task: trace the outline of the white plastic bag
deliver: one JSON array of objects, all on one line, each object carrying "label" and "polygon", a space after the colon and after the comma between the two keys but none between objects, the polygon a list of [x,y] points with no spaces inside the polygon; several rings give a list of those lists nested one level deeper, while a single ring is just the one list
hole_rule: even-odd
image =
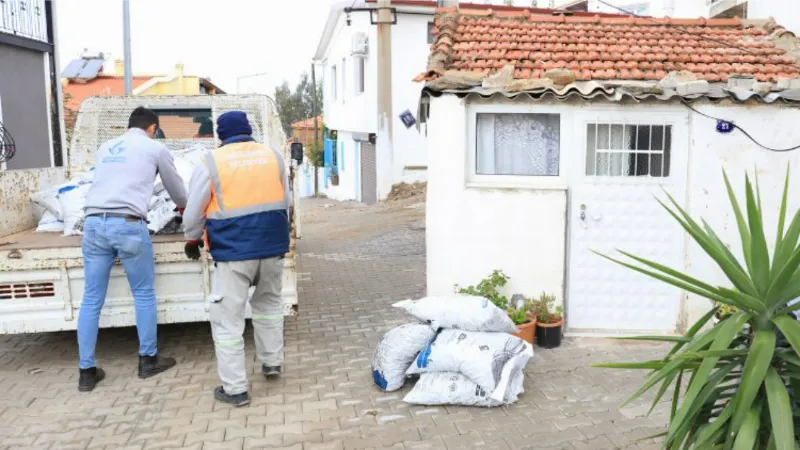
[{"label": "white plastic bag", "polygon": [[30,197],[31,202],[39,208],[49,212],[58,219],[61,220],[63,215],[61,209],[60,203],[57,196],[60,186],[56,186],[44,190],[33,193]]},{"label": "white plastic bag", "polygon": [[404,310],[421,321],[428,322],[435,328],[449,328],[470,331],[478,331],[512,333],[516,333],[518,329],[505,311],[497,307],[487,299],[482,297],[463,294],[455,294],[448,296],[438,296],[426,297],[419,300],[406,300],[395,303],[393,306]]},{"label": "white plastic bag", "polygon": [[509,387],[502,401],[494,400],[488,392],[462,374],[453,372],[436,372],[422,374],[412,390],[404,397],[404,401],[411,404],[428,405],[452,405],[469,406],[492,407],[511,404],[517,401],[518,397],[524,390],[524,375],[521,371],[517,370],[509,374]]},{"label": "white plastic bag", "polygon": [[371,368],[374,382],[381,389],[388,392],[400,389],[404,384],[406,377],[406,371],[413,362],[421,350],[426,347],[436,333],[430,326],[423,324],[406,324],[392,329],[383,336],[374,351]]},{"label": "white plastic bag", "polygon": [[64,229],[64,236],[81,235],[82,233],[84,217],[84,209],[87,194],[91,187],[90,183],[76,185],[72,184],[63,187],[59,190],[58,197],[63,215]]},{"label": "white plastic bag", "polygon": [[473,332],[457,330],[442,330],[419,355],[407,371],[408,375],[432,372],[457,372],[466,376],[496,398],[502,400],[504,395],[497,396],[494,392],[498,387],[505,391],[508,387],[500,382],[505,365],[515,356],[522,355],[521,360],[513,360],[518,365],[524,362],[523,367],[533,355],[532,346],[516,336],[504,333]]},{"label": "white plastic bag", "polygon": [[64,231],[64,223],[57,218],[51,211],[45,210],[41,218],[35,231],[38,232],[59,232],[59,233]]},{"label": "white plastic bag", "polygon": [[180,214],[175,211],[176,206],[174,202],[171,201],[167,193],[164,193],[160,195],[153,197],[147,215],[148,225],[148,229],[154,233],[156,233],[162,229],[175,217]]}]

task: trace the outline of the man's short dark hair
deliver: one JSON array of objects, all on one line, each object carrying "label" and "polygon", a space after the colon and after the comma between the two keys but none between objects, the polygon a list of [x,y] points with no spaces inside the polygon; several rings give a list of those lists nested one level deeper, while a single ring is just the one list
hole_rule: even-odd
[{"label": "man's short dark hair", "polygon": [[155,124],[158,128],[159,122],[159,116],[153,111],[144,107],[136,107],[131,114],[129,119],[128,128],[137,128],[145,130]]}]

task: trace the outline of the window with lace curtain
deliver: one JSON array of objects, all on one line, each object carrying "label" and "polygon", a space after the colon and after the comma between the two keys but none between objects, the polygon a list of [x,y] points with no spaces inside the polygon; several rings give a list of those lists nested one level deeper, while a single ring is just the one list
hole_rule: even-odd
[{"label": "window with lace curtain", "polygon": [[476,118],[476,142],[475,175],[495,175],[541,177],[558,177],[560,169],[560,114],[522,113],[477,113]]}]

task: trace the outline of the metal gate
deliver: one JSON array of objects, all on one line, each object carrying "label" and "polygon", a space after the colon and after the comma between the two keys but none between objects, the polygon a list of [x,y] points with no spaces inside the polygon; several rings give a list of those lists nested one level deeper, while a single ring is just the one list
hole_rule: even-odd
[{"label": "metal gate", "polygon": [[377,176],[376,153],[376,146],[367,142],[360,142],[360,170],[361,202],[369,205],[377,203]]}]

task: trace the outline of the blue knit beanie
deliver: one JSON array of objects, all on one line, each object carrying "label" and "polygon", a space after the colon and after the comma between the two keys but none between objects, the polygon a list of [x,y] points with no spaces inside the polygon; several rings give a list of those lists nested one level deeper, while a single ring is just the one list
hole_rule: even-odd
[{"label": "blue knit beanie", "polygon": [[220,140],[224,141],[232,137],[243,135],[252,135],[252,129],[249,123],[245,112],[241,111],[229,111],[219,116],[217,120],[217,133]]}]

